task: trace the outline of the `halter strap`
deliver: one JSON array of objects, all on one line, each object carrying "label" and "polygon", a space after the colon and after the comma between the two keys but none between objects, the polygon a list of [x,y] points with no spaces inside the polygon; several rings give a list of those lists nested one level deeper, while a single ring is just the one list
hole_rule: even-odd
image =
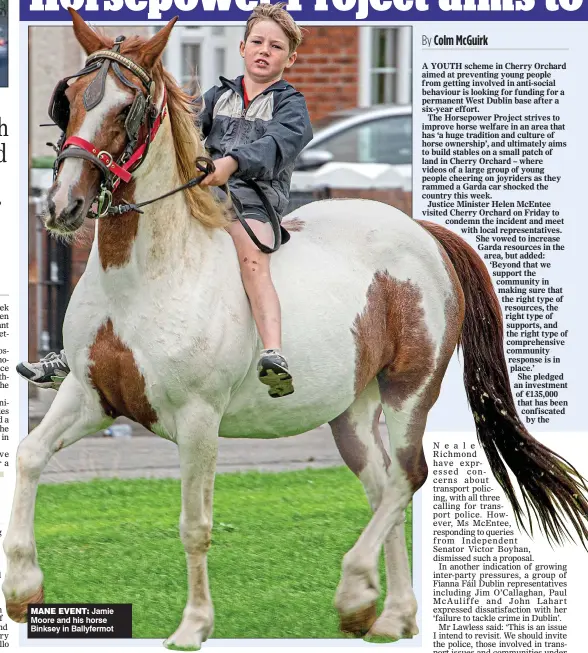
[{"label": "halter strap", "polygon": [[[145,142],[136,149],[128,160],[123,164],[122,169],[126,171],[131,169],[142,160],[150,144],[154,139],[160,127],[168,112],[167,103],[167,95],[165,87],[164,88],[163,106],[161,110],[158,114],[151,129],[149,137]],[[113,189],[115,191],[121,180],[126,181],[121,175],[117,175],[121,178],[115,181]],[[130,173],[126,173],[131,177]]]},{"label": "halter strap", "polygon": [[98,151],[92,143],[78,136],[71,136],[64,143],[62,152],[57,159],[68,158],[74,156],[80,158],[88,158],[75,153],[75,150],[69,150],[66,155],[64,151],[72,145],[88,153],[94,157],[87,160],[96,162],[96,160],[103,164],[105,172],[115,175],[127,183],[132,179],[131,174],[115,162],[113,157],[108,151]]}]

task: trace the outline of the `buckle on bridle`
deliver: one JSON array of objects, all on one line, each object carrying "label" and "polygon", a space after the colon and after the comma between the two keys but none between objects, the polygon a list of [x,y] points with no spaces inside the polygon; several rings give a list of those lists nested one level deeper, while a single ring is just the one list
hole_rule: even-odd
[{"label": "buckle on bridle", "polygon": [[[103,150],[98,153],[97,158],[101,160],[106,166],[108,168],[110,168],[114,161],[114,157],[108,152]],[[103,160],[103,156],[107,157],[107,159]]]}]

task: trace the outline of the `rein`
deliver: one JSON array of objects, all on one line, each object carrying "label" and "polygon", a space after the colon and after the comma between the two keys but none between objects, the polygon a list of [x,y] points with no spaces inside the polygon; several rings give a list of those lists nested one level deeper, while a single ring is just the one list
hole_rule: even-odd
[{"label": "rein", "polygon": [[[142,208],[179,192],[200,184],[206,176],[214,172],[215,168],[213,160],[207,157],[198,157],[195,163],[196,167],[202,174],[201,176],[190,180],[184,185],[149,200],[138,203],[131,203],[125,202],[115,206],[109,206],[101,215],[91,216],[95,219],[116,215],[120,216],[132,211],[142,214]],[[263,192],[255,182],[249,181],[248,183],[257,193],[269,215],[274,237],[274,244],[273,248],[261,243],[242,215],[242,207],[237,207],[235,200],[231,195],[227,184],[222,187],[224,191],[231,201],[234,213],[255,245],[264,253],[271,254],[277,251],[282,243],[282,236],[280,223],[274,210]]]},{"label": "rein", "polygon": [[[77,73],[64,78],[57,84],[50,101],[49,116],[63,132],[55,149],[57,153],[53,168],[55,182],[61,162],[67,158],[79,158],[90,162],[100,170],[103,178],[97,195],[87,216],[93,220],[117,215],[121,216],[132,211],[142,214],[142,208],[172,195],[200,184],[206,176],[214,172],[214,162],[209,157],[199,157],[194,164],[201,175],[174,189],[155,198],[138,203],[123,202],[112,206],[113,194],[121,182],[127,183],[131,181],[133,172],[140,167],[167,113],[167,95],[165,86],[161,111],[157,110],[153,102],[155,83],[146,70],[119,52],[120,46],[126,37],[120,36],[115,39],[112,50],[99,50],[89,56],[83,69]],[[116,161],[111,153],[97,148],[90,142],[78,136],[65,137],[70,114],[69,101],[65,93],[70,79],[78,78],[97,71],[98,73],[84,92],[83,102],[87,111],[96,107],[104,97],[106,79],[110,68],[124,85],[138,91],[125,121],[128,143],[120,157]],[[253,242],[263,253],[270,254],[278,250],[282,243],[281,225],[274,209],[261,189],[254,181],[247,181],[248,185],[256,192],[268,214],[274,235],[274,247],[269,247],[260,242],[241,214],[241,208],[231,196],[228,185],[222,188],[231,201],[236,216]],[[125,77],[121,70],[121,66],[139,78],[145,91]],[[139,134],[142,128],[145,133],[143,141],[139,144]]]}]

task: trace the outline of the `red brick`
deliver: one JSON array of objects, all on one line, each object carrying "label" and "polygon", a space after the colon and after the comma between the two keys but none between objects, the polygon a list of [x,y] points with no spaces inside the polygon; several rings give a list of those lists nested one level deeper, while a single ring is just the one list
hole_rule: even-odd
[{"label": "red brick", "polygon": [[298,58],[292,69],[288,70],[287,78],[295,87],[305,95],[311,118],[313,121],[337,110],[356,107],[358,97],[358,86],[359,54],[358,31],[356,27],[309,27],[303,43],[298,50]]}]

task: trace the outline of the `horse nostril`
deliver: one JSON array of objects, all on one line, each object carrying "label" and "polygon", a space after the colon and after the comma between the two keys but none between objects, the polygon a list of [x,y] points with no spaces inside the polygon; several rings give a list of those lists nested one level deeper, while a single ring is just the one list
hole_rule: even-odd
[{"label": "horse nostril", "polygon": [[[63,228],[75,230],[79,227],[83,218],[82,213],[84,205],[84,200],[81,198],[76,198],[70,202],[66,208],[62,210],[56,220],[56,223],[60,224]],[[53,217],[55,209],[54,207],[52,213],[50,207],[50,212]]]},{"label": "horse nostril", "polygon": [[63,212],[63,216],[67,222],[76,222],[80,215],[84,202],[82,198],[77,198],[71,202]]},{"label": "horse nostril", "polygon": [[55,218],[55,213],[56,207],[54,202],[51,198],[47,201],[47,205],[48,211],[49,213],[52,218]]},{"label": "horse nostril", "polygon": [[56,215],[56,207],[54,202],[50,199],[47,203],[47,207],[48,211],[45,219],[45,223],[46,227],[51,228],[55,227]]},{"label": "horse nostril", "polygon": [[66,210],[70,213],[71,216],[77,215],[81,209],[83,204],[83,199],[79,198],[70,203]]}]

